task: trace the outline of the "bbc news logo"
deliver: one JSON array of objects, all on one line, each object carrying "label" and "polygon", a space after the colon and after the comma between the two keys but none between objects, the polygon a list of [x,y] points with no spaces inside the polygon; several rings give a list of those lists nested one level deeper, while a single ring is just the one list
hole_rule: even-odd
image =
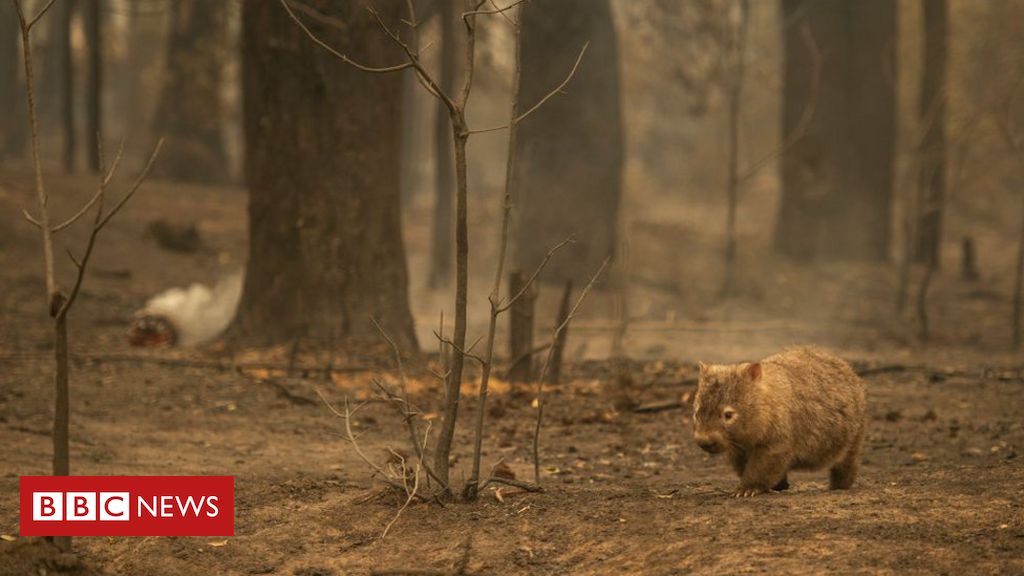
[{"label": "bbc news logo", "polygon": [[229,476],[22,476],[19,481],[20,495],[20,534],[24,536],[231,536],[234,532],[234,478]]}]

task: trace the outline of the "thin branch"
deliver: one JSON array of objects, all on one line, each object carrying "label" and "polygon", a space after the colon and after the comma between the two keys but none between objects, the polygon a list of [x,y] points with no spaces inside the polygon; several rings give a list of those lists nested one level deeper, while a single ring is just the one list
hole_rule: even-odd
[{"label": "thin branch", "polygon": [[288,0],[289,4],[297,10],[320,24],[328,26],[340,31],[348,30],[344,20],[329,16],[306,4],[295,0]]},{"label": "thin branch", "polygon": [[528,292],[555,253],[566,245],[571,243],[575,240],[571,237],[560,242],[552,248],[548,250],[542,261],[525,283],[521,289],[506,302],[499,306],[498,313],[504,312],[511,308],[522,296]]},{"label": "thin branch", "polygon": [[50,0],[27,24],[27,29],[31,30],[34,25],[48,12],[55,2],[55,0]]},{"label": "thin branch", "polygon": [[414,68],[421,83],[428,91],[443,102],[452,114],[457,114],[462,109],[443,90],[421,64],[418,54],[412,50],[408,44],[402,40],[400,36],[389,28],[375,8],[370,6],[366,8],[374,17],[382,31],[396,43],[406,54],[408,62],[403,68]]},{"label": "thin branch", "polygon": [[464,12],[462,15],[464,22],[469,16],[484,15],[491,15],[500,14],[504,16],[504,12],[505,12],[525,2],[527,0],[518,0],[504,7],[498,7],[494,1],[495,0],[490,0],[490,3],[496,7],[492,10],[484,10],[478,9],[471,11]]},{"label": "thin branch", "polygon": [[509,478],[494,476],[492,476],[481,484],[481,490],[492,484],[502,484],[519,488],[527,492],[538,493],[544,491],[542,487],[536,484],[520,480]]},{"label": "thin branch", "polygon": [[537,405],[537,415],[533,439],[534,483],[540,486],[539,457],[539,437],[542,423],[544,403],[543,398],[543,384],[552,359],[555,348],[554,344],[558,339],[565,328],[575,316],[582,303],[611,259],[608,255],[583,290],[574,305],[564,319],[553,332],[551,340],[552,345],[549,349],[537,381],[537,391],[536,395]]},{"label": "thin branch", "polygon": [[31,224],[38,228],[42,228],[40,222],[32,216],[26,209],[22,209],[23,217]]},{"label": "thin branch", "polygon": [[123,156],[125,139],[123,137],[120,142],[117,154],[113,160],[110,168],[103,177],[102,186],[100,186],[90,200],[75,214],[63,222],[51,228],[52,233],[58,232],[70,226],[85,214],[96,202],[105,188],[112,179]]},{"label": "thin branch", "polygon": [[[420,469],[426,465],[422,457],[419,456],[414,474],[414,484],[412,490],[408,495],[404,503],[398,510],[393,518],[385,527],[381,535],[381,541],[385,538],[392,527],[398,520],[401,515],[418,494],[420,475]],[[418,450],[422,453],[426,446],[430,428],[430,423],[428,422],[424,435],[422,445],[418,443],[414,442]]]},{"label": "thin branch", "polygon": [[[345,437],[353,447],[359,458],[379,476],[382,481],[395,488],[403,491],[407,491],[405,486],[388,477],[387,473],[378,465],[371,461],[362,450],[357,441],[351,429],[351,417],[354,411],[349,409],[347,397],[345,400],[345,413],[341,412],[330,403],[319,388],[315,388],[316,393],[332,413],[344,420]],[[418,499],[426,501],[427,499],[420,495],[415,495]]]},{"label": "thin branch", "polygon": [[478,337],[476,341],[466,349],[464,350],[453,341],[435,332],[434,331],[434,336],[441,342],[451,347],[461,355],[472,359],[483,365],[487,364],[485,360],[479,356],[472,353],[472,349],[479,343],[483,336]]},{"label": "thin branch", "polygon": [[411,67],[414,65],[409,62],[393,66],[383,67],[372,67],[364,65],[353,60],[324,42],[316,35],[298,18],[289,5],[289,1],[293,2],[296,0],[280,0],[280,4],[284,7],[290,17],[302,30],[306,35],[318,45],[345,63],[365,72],[374,73],[388,73],[403,70]]},{"label": "thin branch", "polygon": [[514,118],[509,124],[476,130],[470,130],[468,134],[478,134],[496,131],[506,129],[521,122],[540,108],[549,100],[561,92],[568,84],[575,74],[590,43],[586,42],[581,49],[573,66],[566,78],[557,86],[543,97],[535,104],[525,112]]},{"label": "thin branch", "polygon": [[107,215],[99,222],[97,231],[105,226],[120,210],[125,204],[135,193],[146,178],[162,147],[164,142],[164,138],[160,138],[142,171],[133,183],[129,190]]}]

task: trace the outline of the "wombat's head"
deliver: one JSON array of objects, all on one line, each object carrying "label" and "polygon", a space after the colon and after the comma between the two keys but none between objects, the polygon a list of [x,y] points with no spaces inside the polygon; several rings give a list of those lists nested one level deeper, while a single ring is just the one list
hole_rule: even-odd
[{"label": "wombat's head", "polygon": [[761,378],[762,369],[760,363],[745,363],[734,365],[707,365],[699,362],[700,372],[697,391],[694,401],[694,412],[693,425],[695,442],[705,451],[716,454],[741,444],[742,439],[746,437],[746,429],[755,413],[753,388]]}]

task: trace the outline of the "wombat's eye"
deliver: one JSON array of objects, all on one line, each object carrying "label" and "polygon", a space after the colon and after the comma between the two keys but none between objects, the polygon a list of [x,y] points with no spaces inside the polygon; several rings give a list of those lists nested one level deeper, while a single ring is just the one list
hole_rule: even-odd
[{"label": "wombat's eye", "polygon": [[722,414],[724,421],[728,422],[732,420],[736,414],[734,410],[730,409],[725,409]]}]

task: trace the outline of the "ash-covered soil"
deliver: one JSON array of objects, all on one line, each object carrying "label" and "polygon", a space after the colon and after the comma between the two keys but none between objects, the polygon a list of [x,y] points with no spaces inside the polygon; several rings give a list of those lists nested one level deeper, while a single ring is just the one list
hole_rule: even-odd
[{"label": "ash-covered soil", "polygon": [[[341,423],[317,397],[317,388],[335,404],[371,399],[371,378],[392,378],[388,356],[351,359],[363,368],[327,379],[318,374],[291,375],[264,369],[233,370],[155,362],[167,359],[230,363],[233,357],[281,362],[287,351],[145,351],[146,361],[134,359],[124,337],[133,312],[158,290],[195,281],[211,282],[241,266],[245,251],[242,191],[152,184],[110,225],[72,322],[72,467],[74,474],[230,474],[236,477],[236,535],[231,538],[78,538],[75,557],[59,556],[41,542],[18,537],[17,477],[49,472],[53,377],[37,240],[18,209],[31,199],[26,173],[0,176],[0,535],[0,574],[364,574],[377,570],[486,574],[883,573],[1024,573],[1024,389],[1019,358],[1005,347],[1003,285],[957,285],[954,266],[935,289],[935,341],[927,347],[913,342],[907,318],[877,319],[892,303],[887,287],[869,279],[890,274],[866,268],[849,290],[862,290],[855,302],[865,321],[814,324],[812,311],[789,315],[775,294],[805,286],[818,292],[836,285],[835,274],[786,269],[788,288],[771,282],[726,304],[687,311],[675,333],[666,326],[629,335],[626,348],[638,359],[616,374],[601,358],[605,337],[595,332],[610,296],[598,294],[569,343],[574,362],[564,384],[546,389],[547,407],[541,442],[543,494],[488,489],[476,504],[410,504],[383,540],[380,535],[399,509],[343,439]],[[725,461],[705,455],[692,443],[686,407],[638,414],[633,406],[678,399],[693,388],[694,360],[748,359],[798,341],[828,345],[863,369],[883,368],[867,375],[870,419],[861,475],[852,491],[827,491],[827,472],[794,474],[790,491],[740,501],[727,496],[737,481]],[[503,459],[521,480],[532,478],[533,391],[512,388],[499,377],[489,398],[485,469]],[[357,412],[355,429],[365,453],[383,462],[389,448],[405,448],[403,428],[388,405],[369,401]],[[160,216],[198,222],[206,246],[197,255],[165,252],[144,235],[147,220]],[[469,369],[452,476],[458,485],[468,473],[475,369]],[[439,391],[423,358],[411,361],[413,399],[430,417],[439,410]],[[438,297],[413,290],[423,349],[437,311],[425,312]],[[90,187],[54,177],[55,199],[87,198]],[[413,274],[426,246],[415,240],[426,231],[412,227]],[[689,301],[660,294],[655,303]],[[822,300],[835,308],[844,296]]]}]

